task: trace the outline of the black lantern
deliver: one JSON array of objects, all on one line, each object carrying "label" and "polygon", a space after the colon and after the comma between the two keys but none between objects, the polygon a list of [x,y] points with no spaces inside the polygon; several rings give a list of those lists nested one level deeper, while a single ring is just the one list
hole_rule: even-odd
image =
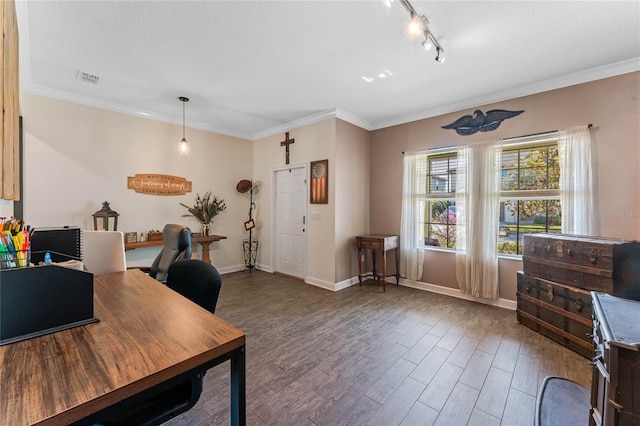
[{"label": "black lantern", "polygon": [[98,230],[98,219],[102,217],[102,229],[106,231],[109,230],[110,223],[109,219],[112,218],[114,219],[113,224],[113,231],[117,231],[117,223],[119,214],[111,209],[108,202],[106,201],[102,203],[102,208],[98,211],[93,214],[94,222],[94,230]]}]

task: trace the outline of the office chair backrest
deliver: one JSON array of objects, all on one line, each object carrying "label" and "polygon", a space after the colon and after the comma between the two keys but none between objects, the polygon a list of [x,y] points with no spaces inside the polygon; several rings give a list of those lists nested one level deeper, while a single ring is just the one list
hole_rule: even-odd
[{"label": "office chair backrest", "polygon": [[82,257],[83,263],[87,270],[97,275],[107,273],[125,271],[126,265],[123,233],[119,231],[100,231],[82,230],[82,236],[83,242]]},{"label": "office chair backrest", "polygon": [[196,259],[190,259],[177,261],[170,266],[167,281],[167,286],[197,304],[214,314],[222,282],[222,277],[216,268],[208,262]]},{"label": "office chair backrest", "polygon": [[166,224],[163,229],[164,246],[152,264],[149,271],[149,275],[159,281],[166,282],[169,267],[177,260],[186,259],[190,259],[192,253],[191,230],[187,227],[183,225],[173,224]]}]

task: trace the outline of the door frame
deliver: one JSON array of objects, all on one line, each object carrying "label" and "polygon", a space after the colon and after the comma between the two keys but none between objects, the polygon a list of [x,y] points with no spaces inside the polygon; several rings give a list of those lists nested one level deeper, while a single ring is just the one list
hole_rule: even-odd
[{"label": "door frame", "polygon": [[271,227],[272,231],[271,246],[271,263],[273,272],[279,272],[277,269],[277,256],[278,252],[277,233],[277,219],[276,215],[277,209],[277,173],[286,170],[303,169],[305,178],[304,180],[306,189],[305,194],[304,217],[305,215],[304,250],[304,280],[306,283],[308,267],[308,226],[309,222],[308,217],[309,193],[308,186],[308,167],[307,163],[299,163],[282,166],[272,169],[271,178],[271,185],[272,189],[271,196]]}]

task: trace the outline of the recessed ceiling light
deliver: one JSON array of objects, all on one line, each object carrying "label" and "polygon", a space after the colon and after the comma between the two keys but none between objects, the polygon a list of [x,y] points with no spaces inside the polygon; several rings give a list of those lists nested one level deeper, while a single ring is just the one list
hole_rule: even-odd
[{"label": "recessed ceiling light", "polygon": [[360,77],[366,82],[370,83],[374,81],[375,79],[375,78],[363,76]]},{"label": "recessed ceiling light", "polygon": [[378,77],[381,78],[386,78],[387,76],[387,74],[385,73],[382,73],[378,74]]}]

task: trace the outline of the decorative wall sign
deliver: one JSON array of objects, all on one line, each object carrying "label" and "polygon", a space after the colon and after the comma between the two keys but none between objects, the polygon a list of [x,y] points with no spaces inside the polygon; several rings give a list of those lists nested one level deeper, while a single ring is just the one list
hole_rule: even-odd
[{"label": "decorative wall sign", "polygon": [[482,111],[477,110],[471,115],[466,115],[462,117],[450,124],[441,127],[445,129],[454,129],[460,135],[465,136],[474,134],[479,131],[482,132],[486,132],[496,130],[504,120],[521,114],[525,110],[517,111],[512,111],[496,109],[488,111],[485,115]]},{"label": "decorative wall sign", "polygon": [[328,160],[311,161],[311,169],[310,202],[312,204],[328,204]]},{"label": "decorative wall sign", "polygon": [[159,174],[137,174],[133,177],[128,177],[127,182],[127,188],[132,189],[139,193],[164,196],[183,195],[192,191],[192,182],[185,179],[185,178],[176,176]]}]

